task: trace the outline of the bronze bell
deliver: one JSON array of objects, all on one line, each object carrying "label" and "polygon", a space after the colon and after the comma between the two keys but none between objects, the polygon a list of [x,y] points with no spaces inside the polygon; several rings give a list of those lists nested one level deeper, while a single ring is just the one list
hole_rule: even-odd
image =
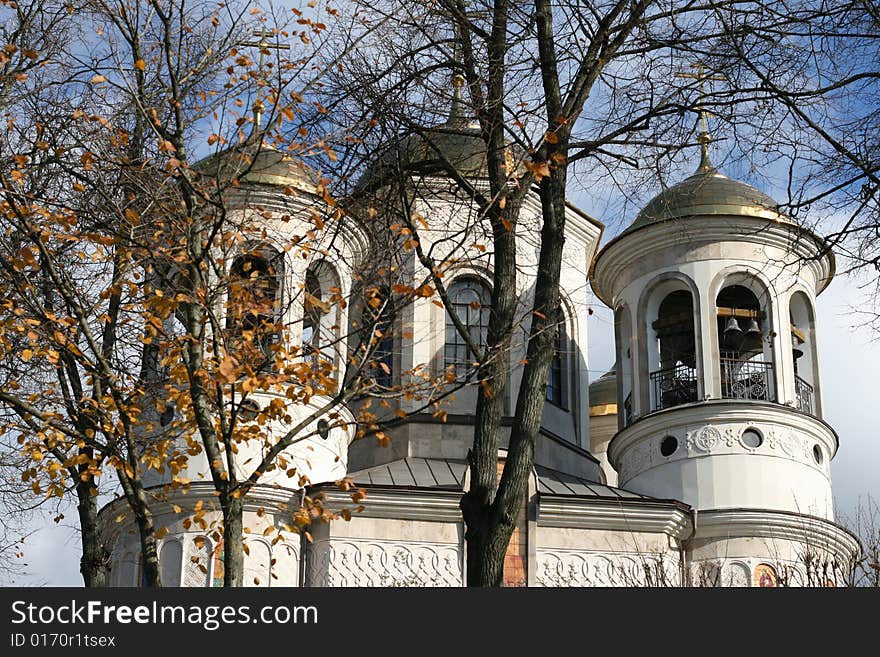
[{"label": "bronze bell", "polygon": [[746,332],[746,338],[753,338],[761,336],[761,331],[759,326],[757,320],[753,317],[748,328]]},{"label": "bronze bell", "polygon": [[730,343],[735,338],[741,337],[742,331],[735,317],[731,316],[723,332],[723,336],[726,342]]}]

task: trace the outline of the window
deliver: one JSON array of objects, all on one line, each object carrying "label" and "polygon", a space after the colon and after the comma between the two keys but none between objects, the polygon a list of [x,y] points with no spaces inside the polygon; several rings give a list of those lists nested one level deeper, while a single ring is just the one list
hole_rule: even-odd
[{"label": "window", "polygon": [[322,292],[320,282],[316,273],[311,268],[306,271],[304,298],[304,308],[302,338],[303,352],[306,357],[314,362],[317,358],[320,336]]},{"label": "window", "polygon": [[367,366],[368,375],[374,379],[377,385],[383,388],[391,388],[393,384],[394,364],[394,322],[395,310],[390,292],[387,287],[368,287],[363,290],[363,304],[362,320],[363,334],[361,339],[365,349],[369,348],[373,350]]},{"label": "window", "polygon": [[270,355],[271,347],[278,339],[278,311],[281,289],[281,256],[276,252],[261,248],[235,257],[230,272],[228,290],[228,303],[227,326],[241,359],[256,365]]},{"label": "window", "polygon": [[651,357],[659,368],[650,372],[652,404],[651,410],[655,411],[687,403],[695,402],[697,398],[697,379],[693,297],[688,290],[675,290],[664,296],[657,309],[657,319],[650,324],[654,333],[655,347]]},{"label": "window", "polygon": [[564,320],[558,325],[555,343],[555,348],[548,375],[548,381],[546,391],[546,400],[561,408],[567,408],[565,397],[565,381],[568,347]]},{"label": "window", "polygon": [[335,269],[323,260],[310,266],[306,272],[304,284],[303,297],[302,344],[304,358],[316,365],[320,360],[323,368],[328,367],[333,368],[339,355],[340,303],[340,282]]},{"label": "window", "polygon": [[721,362],[722,397],[729,398],[775,401],[774,377],[768,318],[757,295],[748,286],[735,284],[723,288],[716,297],[718,340]]},{"label": "window", "polygon": [[[468,333],[470,340],[482,351],[486,343],[488,326],[491,309],[491,295],[487,286],[477,279],[463,278],[455,281],[449,286],[448,293],[452,312],[456,315]],[[457,374],[464,374],[472,367],[477,357],[471,351],[467,343],[447,312],[445,351],[445,367],[453,366]]]}]

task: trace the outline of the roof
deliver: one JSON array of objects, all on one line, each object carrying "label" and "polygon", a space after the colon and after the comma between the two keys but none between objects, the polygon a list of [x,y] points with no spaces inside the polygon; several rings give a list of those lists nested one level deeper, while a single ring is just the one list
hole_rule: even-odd
[{"label": "roof", "polygon": [[656,196],[643,208],[634,221],[625,232],[631,231],[648,224],[675,218],[699,215],[726,215],[745,216],[791,222],[787,216],[779,212],[777,203],[769,196],[752,186],[742,182],[731,179],[711,166],[705,166],[681,182],[666,189]]},{"label": "roof", "polygon": [[616,367],[611,369],[589,385],[589,400],[590,408],[601,406],[605,406],[613,404],[617,405],[617,388]]},{"label": "roof", "polygon": [[238,178],[241,183],[252,183],[290,187],[302,191],[314,192],[320,178],[318,174],[300,160],[266,144],[247,143],[240,146],[229,148],[207,157],[196,164],[195,168],[213,177],[224,179]]},{"label": "roof", "polygon": [[[394,142],[369,165],[358,183],[358,188],[362,190],[380,187],[403,171],[409,174],[448,176],[447,162],[460,175],[465,178],[488,179],[488,151],[477,121],[467,110],[462,95],[461,84],[454,83],[454,94],[449,115],[443,124],[418,130]],[[504,148],[504,159],[509,172],[515,171],[517,158],[512,145],[506,144]]]},{"label": "roof", "polygon": [[354,473],[350,475],[355,484],[362,485],[381,485],[404,486],[423,488],[439,488],[463,490],[467,464],[463,461],[444,459],[412,458],[406,458]]},{"label": "roof", "polygon": [[544,494],[625,499],[637,499],[650,500],[654,498],[567,474],[541,466],[536,465],[535,469],[538,476],[538,492]]},{"label": "roof", "polygon": [[[360,471],[350,475],[355,485],[368,485],[463,490],[465,476],[468,466],[466,462],[460,460],[444,459],[414,458],[409,457]],[[535,469],[538,480],[538,490],[541,494],[638,500],[654,500],[654,498],[561,472],[536,464]]]}]

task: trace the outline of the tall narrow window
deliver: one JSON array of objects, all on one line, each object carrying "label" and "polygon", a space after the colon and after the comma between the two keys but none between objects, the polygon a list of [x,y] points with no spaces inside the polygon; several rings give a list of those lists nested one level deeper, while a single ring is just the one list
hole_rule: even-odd
[{"label": "tall narrow window", "polygon": [[567,408],[565,396],[566,390],[566,383],[565,379],[568,356],[568,347],[564,321],[558,324],[553,357],[550,366],[546,391],[546,400],[562,408]]},{"label": "tall narrow window", "polygon": [[776,401],[771,346],[767,338],[769,334],[767,316],[757,296],[750,288],[743,285],[729,285],[721,290],[716,299],[719,349],[721,358],[721,374],[722,394],[724,398],[750,399],[768,401]]},{"label": "tall narrow window", "polygon": [[281,256],[276,252],[263,248],[236,256],[229,275],[227,326],[239,352],[240,357],[253,363],[270,355],[272,346],[278,340],[278,310],[280,303],[281,283]]},{"label": "tall narrow window", "polygon": [[303,295],[302,344],[304,358],[313,363],[322,363],[322,369],[329,368],[333,371],[340,355],[340,307],[341,293],[339,277],[334,268],[325,261],[320,261],[310,266],[305,275]]},{"label": "tall narrow window", "polygon": [[796,401],[798,409],[806,413],[819,416],[819,409],[817,387],[818,380],[816,362],[815,330],[812,304],[805,293],[798,291],[792,295],[790,303],[790,327],[795,385]]},{"label": "tall narrow window", "polygon": [[[485,347],[491,308],[491,295],[489,290],[479,279],[463,278],[455,281],[448,287],[448,296],[454,313],[467,332],[470,341],[481,351]],[[468,343],[459,331],[449,314],[447,312],[445,351],[445,365],[454,367],[457,375],[464,374],[472,367],[477,358],[469,348]]]},{"label": "tall narrow window", "polygon": [[675,290],[666,295],[660,303],[657,312],[657,318],[651,325],[656,341],[656,354],[658,369],[650,373],[652,402],[652,410],[658,410],[697,401],[697,381],[693,297],[688,290]]},{"label": "tall narrow window", "polygon": [[318,359],[321,329],[322,306],[323,305],[321,284],[317,275],[313,269],[309,268],[306,273],[303,305],[304,309],[303,318],[302,339],[304,357],[314,362]]},{"label": "tall narrow window", "polygon": [[385,388],[390,388],[393,384],[394,362],[394,345],[393,322],[394,314],[393,299],[388,288],[381,288],[375,298],[380,304],[373,308],[373,338],[376,342],[374,354],[375,378],[378,385]]}]

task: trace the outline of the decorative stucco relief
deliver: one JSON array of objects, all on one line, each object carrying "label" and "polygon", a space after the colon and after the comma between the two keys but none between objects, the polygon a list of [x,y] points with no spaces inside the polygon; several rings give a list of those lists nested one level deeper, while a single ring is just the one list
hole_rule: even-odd
[{"label": "decorative stucco relief", "polygon": [[[822,462],[817,464],[813,450],[818,441],[807,435],[803,435],[794,430],[781,428],[762,422],[740,422],[727,424],[716,423],[693,427],[683,427],[670,431],[658,431],[641,439],[624,452],[619,465],[620,481],[624,483],[641,472],[662,464],[682,459],[708,455],[747,454],[766,454],[790,459],[817,469],[828,475],[829,471],[827,451],[822,447]],[[675,452],[668,456],[662,456],[660,445],[667,436],[674,436],[680,443]],[[743,432],[749,429],[756,429],[763,439],[759,445],[750,445],[743,440]]]},{"label": "decorative stucco relief", "polygon": [[312,545],[309,551],[307,580],[310,586],[348,586],[371,587],[417,586],[433,587],[462,586],[461,551],[458,545],[422,543],[405,543],[378,541],[345,540],[341,541],[324,541]]},{"label": "decorative stucco relief", "polygon": [[621,554],[597,553],[568,550],[539,550],[537,554],[536,585],[546,587],[597,587],[620,586],[680,586],[680,578],[677,555],[645,554]]}]

